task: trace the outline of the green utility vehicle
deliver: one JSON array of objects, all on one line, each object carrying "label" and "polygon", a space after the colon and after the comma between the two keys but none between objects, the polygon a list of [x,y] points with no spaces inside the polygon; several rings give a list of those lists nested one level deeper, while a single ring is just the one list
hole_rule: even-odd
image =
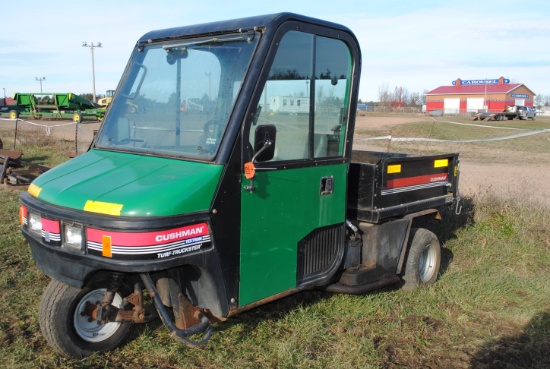
[{"label": "green utility vehicle", "polygon": [[[440,243],[433,233],[414,224],[419,218],[439,216],[438,208],[456,203],[458,191],[458,154],[424,156],[352,151],[361,61],[360,47],[353,33],[344,26],[291,13],[283,13],[148,32],[139,39],[101,127],[88,152],[40,175],[21,197],[21,227],[39,268],[52,279],[43,295],[38,312],[42,334],[55,349],[68,357],[81,357],[120,346],[128,336],[133,323],[145,323],[158,315],[176,339],[189,345],[202,345],[211,337],[212,324],[271,301],[308,289],[358,294],[399,282],[409,289],[436,281],[441,259]],[[148,309],[143,299],[149,295],[155,309]]]},{"label": "green utility vehicle", "polygon": [[105,109],[98,108],[90,101],[80,96],[73,93],[16,93],[14,96],[15,104],[6,106],[5,110],[9,112],[10,119],[16,119],[22,116],[29,116],[38,119],[46,118],[55,119],[72,118],[74,122],[79,123],[85,118],[91,118],[95,120],[101,120],[105,114]]}]

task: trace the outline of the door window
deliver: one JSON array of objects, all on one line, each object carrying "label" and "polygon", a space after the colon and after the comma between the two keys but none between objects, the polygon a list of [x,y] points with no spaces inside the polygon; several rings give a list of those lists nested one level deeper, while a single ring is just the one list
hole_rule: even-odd
[{"label": "door window", "polygon": [[[260,100],[261,112],[256,125],[270,124],[276,126],[276,136],[275,153],[271,161],[281,161],[333,157],[343,155],[347,113],[349,84],[351,80],[351,53],[343,41],[290,30],[282,39],[272,66]],[[255,126],[250,131],[250,143],[254,142]]]}]

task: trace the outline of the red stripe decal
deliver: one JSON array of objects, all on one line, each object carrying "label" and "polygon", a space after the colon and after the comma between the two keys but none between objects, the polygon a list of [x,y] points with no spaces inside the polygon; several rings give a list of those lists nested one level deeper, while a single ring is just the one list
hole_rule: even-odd
[{"label": "red stripe decal", "polygon": [[387,180],[387,184],[386,188],[396,188],[416,185],[437,182],[448,181],[448,173],[440,173],[438,174],[434,174],[419,176],[402,178]]},{"label": "red stripe decal", "polygon": [[45,218],[41,219],[42,226],[42,230],[52,233],[60,234],[60,225],[59,221],[50,220]]},{"label": "red stripe decal", "polygon": [[101,245],[103,236],[110,236],[113,244],[121,247],[128,246],[149,246],[169,243],[201,236],[205,236],[209,234],[207,223],[201,223],[195,225],[155,232],[119,232],[107,231],[89,228],[87,230],[87,237],[88,241],[100,243]]}]

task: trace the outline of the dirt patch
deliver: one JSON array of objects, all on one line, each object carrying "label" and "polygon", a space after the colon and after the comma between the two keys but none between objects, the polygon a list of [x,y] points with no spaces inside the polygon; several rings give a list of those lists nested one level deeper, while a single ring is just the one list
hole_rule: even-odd
[{"label": "dirt patch", "polygon": [[[78,154],[80,154],[86,151],[93,139],[95,131],[99,129],[101,123],[96,121],[84,121],[78,124],[71,121],[63,120],[32,120],[22,119],[17,121],[17,131],[21,131],[28,132],[39,137],[46,136],[51,136],[60,139],[73,142],[77,141]],[[16,124],[14,120],[7,119],[4,117],[0,117],[0,131],[6,131],[2,134],[5,149],[14,149],[14,144],[13,135],[14,135]],[[21,148],[15,147],[16,151]]]},{"label": "dirt patch", "polygon": [[483,163],[461,160],[461,170],[460,187],[462,195],[472,196],[481,194],[514,199],[548,206],[550,207],[550,165],[530,165],[510,163],[506,164],[498,163]]},{"label": "dirt patch", "polygon": [[361,115],[356,117],[356,121],[355,128],[366,129],[370,129],[381,128],[389,126],[412,123],[422,121],[427,118],[423,115],[419,115],[414,117],[390,116],[379,116]]}]

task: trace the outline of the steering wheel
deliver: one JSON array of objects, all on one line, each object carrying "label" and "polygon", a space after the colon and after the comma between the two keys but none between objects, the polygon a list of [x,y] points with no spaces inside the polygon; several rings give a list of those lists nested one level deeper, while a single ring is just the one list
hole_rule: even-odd
[{"label": "steering wheel", "polygon": [[203,154],[208,154],[213,153],[216,149],[218,145],[218,140],[225,125],[214,119],[211,119],[204,124],[203,129],[203,135],[199,139],[198,151]]},{"label": "steering wheel", "polygon": [[224,127],[224,124],[214,119],[211,119],[205,123],[204,128],[203,126],[204,136],[208,139],[206,140],[210,139],[217,140],[218,137],[219,139],[220,134]]}]

